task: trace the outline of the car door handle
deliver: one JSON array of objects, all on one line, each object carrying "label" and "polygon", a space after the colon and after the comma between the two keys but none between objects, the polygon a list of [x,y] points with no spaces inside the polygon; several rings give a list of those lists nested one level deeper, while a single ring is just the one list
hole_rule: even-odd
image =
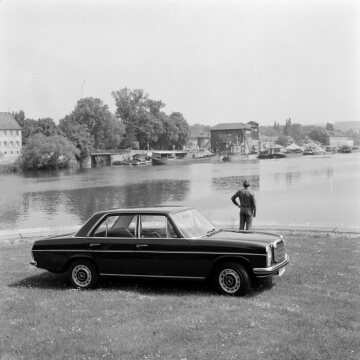
[{"label": "car door handle", "polygon": [[91,243],[90,242],[89,247],[94,247],[101,246],[101,244],[99,243]]},{"label": "car door handle", "polygon": [[148,244],[136,244],[136,248],[139,248],[148,247]]}]

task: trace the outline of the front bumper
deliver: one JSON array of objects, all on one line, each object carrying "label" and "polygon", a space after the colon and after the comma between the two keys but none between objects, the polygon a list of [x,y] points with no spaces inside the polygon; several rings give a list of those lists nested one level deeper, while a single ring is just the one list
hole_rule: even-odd
[{"label": "front bumper", "polygon": [[286,253],[285,256],[285,258],[281,263],[275,264],[272,266],[264,268],[254,268],[253,271],[255,276],[259,278],[266,277],[279,274],[279,270],[285,266],[289,263],[289,257]]}]

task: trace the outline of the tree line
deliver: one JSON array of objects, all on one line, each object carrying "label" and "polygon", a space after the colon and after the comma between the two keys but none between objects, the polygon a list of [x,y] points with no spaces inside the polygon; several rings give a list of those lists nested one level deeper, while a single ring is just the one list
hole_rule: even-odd
[{"label": "tree line", "polygon": [[163,109],[165,105],[161,100],[152,100],[144,90],[123,88],[112,92],[116,107],[116,113],[112,113],[102,100],[90,97],[80,99],[72,112],[59,121],[58,125],[50,118],[42,118],[37,120],[26,118],[24,111],[13,112],[13,116],[22,128],[22,136],[23,148],[19,162],[20,168],[27,169],[52,168],[78,163],[83,165],[91,153],[96,150],[125,149],[152,149],[163,150],[182,149],[188,141],[190,132],[190,127],[181,112],[174,112],[167,116]]},{"label": "tree line", "polygon": [[[310,140],[315,141],[324,145],[328,145],[329,137],[329,131],[335,131],[333,124],[327,123],[325,127],[318,126],[314,125],[303,125],[296,123],[292,122],[291,118],[285,120],[285,124],[281,126],[279,122],[274,122],[273,126],[259,126],[259,132],[263,135],[269,136],[277,138],[276,143],[280,145],[284,146],[288,145],[288,140],[290,136],[296,144],[301,146]],[[350,130],[345,133],[345,135],[354,139],[354,144],[360,144],[360,134],[358,134],[352,130]]]}]

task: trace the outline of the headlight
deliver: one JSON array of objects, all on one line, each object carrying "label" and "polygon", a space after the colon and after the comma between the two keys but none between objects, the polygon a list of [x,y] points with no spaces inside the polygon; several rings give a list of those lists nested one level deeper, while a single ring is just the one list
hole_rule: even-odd
[{"label": "headlight", "polygon": [[272,250],[271,245],[267,245],[266,250],[266,265],[267,267],[271,265],[272,261]]}]

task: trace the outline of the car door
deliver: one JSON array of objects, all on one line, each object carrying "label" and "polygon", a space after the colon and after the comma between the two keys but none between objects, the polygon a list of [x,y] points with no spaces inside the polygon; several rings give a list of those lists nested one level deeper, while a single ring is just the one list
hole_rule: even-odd
[{"label": "car door", "polygon": [[90,252],[95,260],[100,274],[105,275],[133,275],[135,272],[135,262],[136,258],[135,249],[135,238],[137,235],[137,214],[109,214],[102,219],[98,225],[92,232],[89,243]]},{"label": "car door", "polygon": [[143,276],[170,277],[185,277],[189,276],[187,257],[187,253],[189,249],[189,240],[181,238],[175,230],[171,221],[165,214],[142,214],[139,218],[139,236],[136,240],[136,274]]}]

